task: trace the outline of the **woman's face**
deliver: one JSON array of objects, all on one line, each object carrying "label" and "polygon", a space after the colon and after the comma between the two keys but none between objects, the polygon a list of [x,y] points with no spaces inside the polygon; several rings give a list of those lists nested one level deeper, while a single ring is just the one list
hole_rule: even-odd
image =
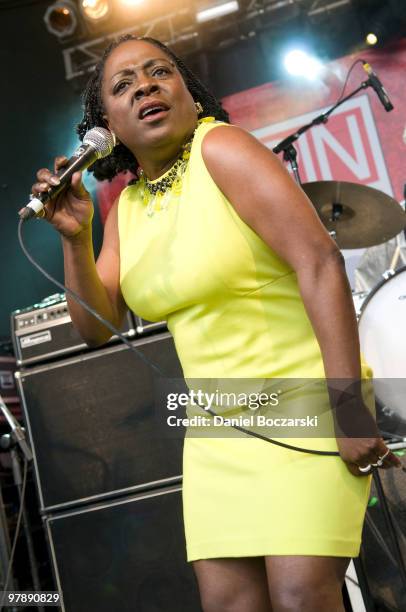
[{"label": "woman's face", "polygon": [[157,146],[179,142],[179,147],[195,128],[197,117],[194,101],[173,61],[159,48],[145,41],[130,40],[123,43],[113,50],[105,63],[102,86],[102,98],[108,127],[115,133],[119,140],[135,154],[149,152],[153,153]]}]

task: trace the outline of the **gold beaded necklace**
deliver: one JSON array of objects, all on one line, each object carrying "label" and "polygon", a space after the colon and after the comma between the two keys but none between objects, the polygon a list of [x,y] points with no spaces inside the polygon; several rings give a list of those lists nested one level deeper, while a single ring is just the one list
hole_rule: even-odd
[{"label": "gold beaded necklace", "polygon": [[151,217],[156,211],[168,209],[169,202],[179,198],[182,190],[182,179],[187,167],[193,141],[196,131],[200,124],[207,122],[215,122],[215,117],[205,117],[199,120],[196,128],[192,136],[186,144],[182,146],[182,154],[162,177],[154,181],[149,181],[141,169],[138,185],[140,185],[140,196],[147,209],[147,215]]}]

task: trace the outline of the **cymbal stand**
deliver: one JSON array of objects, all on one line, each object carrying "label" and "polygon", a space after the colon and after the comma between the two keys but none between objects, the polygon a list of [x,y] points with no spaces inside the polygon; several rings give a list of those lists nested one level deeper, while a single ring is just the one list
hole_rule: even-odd
[{"label": "cymbal stand", "polygon": [[301,181],[297,161],[297,152],[293,143],[304,133],[316,125],[327,123],[329,117],[334,111],[338,107],[362,90],[372,85],[369,80],[369,79],[362,82],[361,85],[345,97],[341,99],[328,110],[314,118],[312,121],[304,125],[281,141],[273,148],[273,152],[276,154],[283,152],[283,159],[289,162],[291,166],[296,182],[300,185]]},{"label": "cymbal stand", "polygon": [[395,275],[396,268],[398,261],[400,257],[401,248],[399,243],[399,239],[397,236],[397,245],[393,256],[388,269],[387,269],[382,273],[382,277],[386,280]]}]

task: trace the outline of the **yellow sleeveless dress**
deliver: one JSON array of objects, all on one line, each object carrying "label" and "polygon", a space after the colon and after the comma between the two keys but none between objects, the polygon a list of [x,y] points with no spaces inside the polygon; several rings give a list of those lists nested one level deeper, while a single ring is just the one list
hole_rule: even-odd
[{"label": "yellow sleeveless dress", "polygon": [[[211,178],[202,159],[201,144],[206,133],[217,126],[217,122],[202,122],[196,130],[188,166],[183,177],[181,192],[163,209],[148,215],[139,184],[128,186],[121,194],[119,205],[119,225],[122,293],[129,307],[140,316],[151,321],[167,320],[185,376],[192,379],[323,378],[324,373],[320,350],[300,297],[295,273],[239,216]],[[207,558],[273,555],[319,555],[354,557],[359,553],[362,526],[370,487],[370,477],[357,478],[351,475],[340,457],[313,455],[286,449],[248,435],[232,436],[185,436],[183,461],[183,508],[188,561]],[[283,439],[300,447],[337,450],[335,437],[319,439]]]}]

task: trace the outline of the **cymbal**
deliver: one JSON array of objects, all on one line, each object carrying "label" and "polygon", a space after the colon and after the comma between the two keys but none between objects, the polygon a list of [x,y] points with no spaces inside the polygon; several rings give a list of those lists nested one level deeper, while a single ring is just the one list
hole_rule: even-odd
[{"label": "cymbal", "polygon": [[315,207],[322,222],[335,240],[341,249],[363,248],[383,243],[397,235],[406,225],[406,215],[399,203],[391,197],[376,189],[363,185],[340,181],[319,181],[302,184],[302,188]]}]

